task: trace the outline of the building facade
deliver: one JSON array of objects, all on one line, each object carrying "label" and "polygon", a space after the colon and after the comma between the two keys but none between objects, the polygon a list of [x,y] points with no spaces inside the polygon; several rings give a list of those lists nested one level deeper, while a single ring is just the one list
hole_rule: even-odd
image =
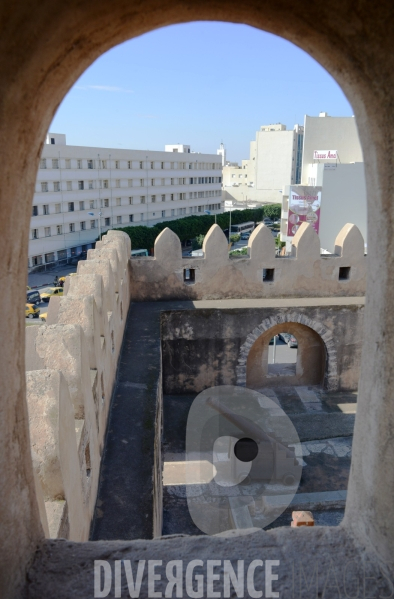
[{"label": "building facade", "polygon": [[[300,185],[285,185],[282,191],[281,240],[286,242],[286,252],[290,253],[293,237],[304,219],[312,224],[319,235],[322,253],[334,253],[336,235],[347,223],[352,222],[357,226],[365,241],[367,237],[367,199],[363,156],[358,134],[355,117],[330,117],[325,111],[317,117],[305,116],[304,127],[304,140],[302,158],[302,168]],[[307,200],[293,200],[308,196],[317,198],[315,202]]]},{"label": "building facade", "polygon": [[303,143],[303,126],[295,125],[293,130],[287,130],[285,125],[280,123],[272,125],[263,125],[256,133],[256,139],[250,143],[250,158],[242,161],[241,165],[228,165],[223,168],[223,200],[227,202],[242,203],[245,207],[251,203],[281,203],[282,199],[281,193],[284,185],[296,184],[301,182],[301,174]]},{"label": "building facade", "polygon": [[190,152],[190,146],[176,145],[166,146],[166,151],[152,151],[98,148],[66,145],[66,135],[49,133],[41,157],[33,202],[28,259],[29,268],[69,258],[89,248],[99,235],[109,229],[137,225],[152,226],[156,223],[195,214],[202,215],[206,209],[216,214],[221,211],[222,166],[220,157],[214,154],[203,154]]}]

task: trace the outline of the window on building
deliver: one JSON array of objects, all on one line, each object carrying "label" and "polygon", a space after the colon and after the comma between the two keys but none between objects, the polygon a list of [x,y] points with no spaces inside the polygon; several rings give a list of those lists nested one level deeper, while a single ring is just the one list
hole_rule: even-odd
[{"label": "window on building", "polygon": [[132,205],[133,203],[133,197],[129,197],[129,205]]},{"label": "window on building", "polygon": [[161,162],[161,168],[163,171],[164,167],[164,162]]},{"label": "window on building", "polygon": [[166,216],[165,211],[166,210],[162,210],[161,212],[161,216],[164,218]]},{"label": "window on building", "polygon": [[38,239],[39,237],[39,233],[38,229],[32,229],[32,239]]},{"label": "window on building", "polygon": [[44,233],[45,237],[47,237],[51,236],[51,228],[49,227],[45,227],[44,229]]},{"label": "window on building", "polygon": [[140,186],[143,187],[144,185],[144,179],[140,179]]},{"label": "window on building", "polygon": [[155,184],[155,179],[151,179],[151,186],[154,186]]},{"label": "window on building", "polygon": [[69,231],[71,232],[75,232],[75,223],[70,223],[69,226]]},{"label": "window on building", "polygon": [[89,207],[90,209],[94,209],[95,205],[95,201],[94,200],[90,200],[89,203]]},{"label": "window on building", "polygon": [[122,216],[117,216],[117,224],[121,224],[122,222]]},{"label": "window on building", "polygon": [[55,203],[55,213],[57,214],[61,213],[61,204],[57,203],[56,205]]},{"label": "window on building", "polygon": [[58,169],[59,167],[59,160],[57,159],[52,159],[52,168],[54,169]]},{"label": "window on building", "polygon": [[175,216],[175,209],[171,209],[171,216]]},{"label": "window on building", "polygon": [[71,181],[67,181],[66,183],[67,191],[72,191],[72,183]]},{"label": "window on building", "polygon": [[41,182],[41,191],[44,192],[48,192],[48,183],[46,182]]},{"label": "window on building", "polygon": [[70,159],[66,159],[65,161],[65,165],[66,169],[71,169],[71,161]]},{"label": "window on building", "polygon": [[151,198],[152,203],[155,203],[156,201],[156,195],[152,195]]},{"label": "window on building", "polygon": [[54,191],[56,192],[60,192],[60,182],[56,182],[56,181],[53,183],[54,187]]},{"label": "window on building", "polygon": [[175,179],[173,178],[171,178],[171,185],[174,185],[175,183]]},{"label": "window on building", "polygon": [[85,209],[84,205],[84,201],[80,201],[79,204],[79,210],[82,211]]},{"label": "window on building", "polygon": [[52,253],[45,254],[45,261],[46,263],[50,263],[55,261],[55,254],[54,252],[50,252]]},{"label": "window on building", "polygon": [[90,227],[91,229],[95,229],[96,227],[96,222],[95,220],[91,220],[90,223]]},{"label": "window on building", "polygon": [[173,169],[174,169],[174,162],[171,162],[170,164],[170,168]]},{"label": "window on building", "polygon": [[69,202],[68,205],[68,211],[71,212],[69,211],[74,211],[74,202]]},{"label": "window on building", "polygon": [[82,166],[82,161],[83,160],[79,159],[77,161],[77,167],[78,169],[82,169],[83,165]]},{"label": "window on building", "polygon": [[83,190],[84,188],[84,181],[78,181],[78,188],[79,190]]},{"label": "window on building", "polygon": [[32,266],[37,266],[42,264],[42,256],[33,256],[32,259]]},{"label": "window on building", "polygon": [[141,160],[139,164],[141,170],[142,168],[143,170],[143,163]]},{"label": "window on building", "polygon": [[154,162],[151,162],[150,164],[150,168],[153,169],[154,169]]},{"label": "window on building", "polygon": [[140,200],[141,204],[145,204],[145,196],[140,196]]},{"label": "window on building", "polygon": [[32,206],[32,217],[37,216],[38,216],[38,206]]},{"label": "window on building", "polygon": [[107,169],[107,160],[102,160],[102,167],[103,169]]},{"label": "window on building", "polygon": [[88,183],[88,189],[92,190],[93,188],[94,190],[94,184],[93,180],[89,180]]},{"label": "window on building", "polygon": [[170,198],[172,202],[174,199],[174,194],[170,194]]},{"label": "window on building", "polygon": [[81,231],[87,230],[86,229],[86,223],[85,221],[81,221],[80,226]]},{"label": "window on building", "polygon": [[162,194],[161,197],[161,201],[163,201],[164,202],[166,198],[165,194]]},{"label": "window on building", "polygon": [[121,161],[117,160],[115,162],[115,169],[120,169],[120,162]]},{"label": "window on building", "polygon": [[118,179],[116,179],[116,185],[115,183],[116,188],[120,188],[120,180]]},{"label": "window on building", "polygon": [[128,169],[132,169],[132,161],[128,161]]},{"label": "window on building", "polygon": [[45,158],[40,160],[40,169],[46,169],[47,167],[47,163]]},{"label": "window on building", "polygon": [[110,224],[110,217],[106,217],[105,220],[105,226],[110,226],[111,222]]},{"label": "window on building", "polygon": [[132,187],[133,185],[133,181],[132,179],[128,179],[128,187]]},{"label": "window on building", "polygon": [[49,205],[43,205],[43,215],[49,215]]},{"label": "window on building", "polygon": [[103,200],[104,202],[104,207],[108,208],[109,206],[109,199],[105,199]]},{"label": "window on building", "polygon": [[93,169],[94,167],[94,161],[92,160],[88,160],[87,163],[88,169]]},{"label": "window on building", "polygon": [[103,188],[107,189],[109,188],[109,184],[108,180],[103,180]]},{"label": "window on building", "polygon": [[57,235],[62,235],[62,225],[57,225],[56,229],[57,233]]},{"label": "window on building", "polygon": [[121,198],[116,198],[116,206],[121,206]]},{"label": "window on building", "polygon": [[144,219],[144,214],[142,213],[140,217],[140,220],[143,221]]},{"label": "window on building", "polygon": [[134,216],[135,215],[131,214],[129,216],[129,222],[133,222],[134,220]]}]

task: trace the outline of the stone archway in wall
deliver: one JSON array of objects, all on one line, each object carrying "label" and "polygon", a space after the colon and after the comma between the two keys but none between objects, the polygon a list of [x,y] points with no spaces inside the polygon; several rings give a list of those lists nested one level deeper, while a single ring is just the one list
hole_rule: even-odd
[{"label": "stone archway in wall", "polygon": [[[266,386],[293,385],[323,385],[326,389],[334,391],[338,389],[338,378],[336,352],[331,331],[318,322],[299,314],[290,314],[286,318],[280,315],[265,320],[247,336],[245,343],[241,346],[237,369],[237,385],[253,388],[260,388]],[[298,349],[295,374],[286,376],[282,375],[274,376],[268,373],[268,358],[269,342],[272,337],[281,332],[288,332],[295,336],[298,342]]]}]

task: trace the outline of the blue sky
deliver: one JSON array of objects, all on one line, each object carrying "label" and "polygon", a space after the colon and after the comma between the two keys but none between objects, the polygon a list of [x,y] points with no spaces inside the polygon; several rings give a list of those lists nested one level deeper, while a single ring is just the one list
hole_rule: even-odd
[{"label": "blue sky", "polygon": [[64,99],[50,127],[50,131],[67,134],[67,144],[119,148],[163,150],[166,143],[183,143],[191,145],[192,151],[215,153],[221,141],[226,145],[228,160],[239,161],[249,156],[249,144],[260,125],[281,122],[292,128],[295,123],[303,123],[305,114],[317,116],[321,110],[332,116],[352,116],[352,108],[336,82],[317,62],[304,52],[285,40],[245,25],[197,22],[183,25],[175,25],[151,32],[114,48],[99,58],[80,78]]}]

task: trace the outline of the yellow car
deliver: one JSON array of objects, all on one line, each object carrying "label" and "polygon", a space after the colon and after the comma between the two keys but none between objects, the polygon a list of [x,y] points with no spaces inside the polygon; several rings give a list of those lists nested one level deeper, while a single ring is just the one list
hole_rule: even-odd
[{"label": "yellow car", "polygon": [[47,313],[44,313],[40,315],[40,319],[44,322],[46,322],[47,318]]},{"label": "yellow car", "polygon": [[34,304],[26,303],[25,306],[25,317],[27,317],[31,319],[34,318],[38,318],[40,313],[40,309],[35,306]]},{"label": "yellow car", "polygon": [[63,288],[61,287],[50,287],[40,290],[41,300],[44,302],[49,302],[50,298],[53,296],[63,296]]}]

